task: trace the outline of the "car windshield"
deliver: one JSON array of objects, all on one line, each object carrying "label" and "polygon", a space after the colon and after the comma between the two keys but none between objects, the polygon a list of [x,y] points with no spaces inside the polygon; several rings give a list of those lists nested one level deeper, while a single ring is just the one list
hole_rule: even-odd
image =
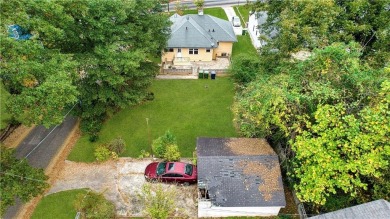
[{"label": "car windshield", "polygon": [[187,164],[185,168],[185,174],[190,175],[192,175],[193,170],[193,166],[189,164]]},{"label": "car windshield", "polygon": [[166,171],[166,164],[168,163],[164,162],[162,162],[158,164],[157,169],[157,174],[158,176],[164,174]]}]

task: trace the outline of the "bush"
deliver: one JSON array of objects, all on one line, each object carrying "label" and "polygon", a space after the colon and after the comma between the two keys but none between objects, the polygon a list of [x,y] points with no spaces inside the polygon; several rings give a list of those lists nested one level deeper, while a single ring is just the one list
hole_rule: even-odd
[{"label": "bush", "polygon": [[97,161],[101,162],[106,161],[111,158],[112,154],[112,152],[104,145],[100,145],[95,148],[95,150],[94,155]]},{"label": "bush", "polygon": [[118,155],[122,154],[124,152],[125,148],[126,144],[125,146],[125,141],[120,137],[113,139],[107,146],[107,147],[111,152],[115,152]]},{"label": "bush", "polygon": [[163,158],[167,161],[179,161],[181,156],[178,146],[175,144],[171,144],[166,146],[166,150]]},{"label": "bush", "polygon": [[173,216],[176,207],[174,201],[174,197],[176,196],[176,192],[173,190],[164,189],[160,184],[158,184],[152,187],[150,184],[145,184],[142,189],[142,193],[139,196],[144,207],[146,215],[151,218],[165,219]]},{"label": "bush", "polygon": [[242,84],[246,84],[254,80],[259,73],[260,71],[260,61],[257,56],[254,56],[246,54],[240,54],[234,59],[233,60],[231,65],[229,69],[230,74],[231,74],[235,81]]},{"label": "bush", "polygon": [[115,208],[114,204],[105,199],[103,195],[91,191],[84,195],[83,193],[77,195],[77,197],[74,204],[77,211],[82,213],[81,214],[81,218],[86,219],[86,218],[91,219],[98,219],[115,218]]},{"label": "bush", "polygon": [[150,153],[144,150],[141,150],[141,154],[137,157],[140,158],[145,158],[150,157]]},{"label": "bush", "polygon": [[154,140],[152,144],[152,148],[154,153],[157,157],[163,158],[165,155],[167,145],[176,144],[176,138],[169,130],[167,131],[166,131],[164,135]]}]

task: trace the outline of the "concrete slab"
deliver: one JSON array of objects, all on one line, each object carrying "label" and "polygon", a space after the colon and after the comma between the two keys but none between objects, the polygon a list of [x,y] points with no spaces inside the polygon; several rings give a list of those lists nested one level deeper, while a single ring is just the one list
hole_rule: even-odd
[{"label": "concrete slab", "polygon": [[[234,7],[223,7],[224,10],[228,18],[231,23],[232,24],[232,18],[235,16],[237,16],[233,8]],[[240,27],[235,27],[232,25],[235,33],[235,35],[242,35],[242,23]]]}]

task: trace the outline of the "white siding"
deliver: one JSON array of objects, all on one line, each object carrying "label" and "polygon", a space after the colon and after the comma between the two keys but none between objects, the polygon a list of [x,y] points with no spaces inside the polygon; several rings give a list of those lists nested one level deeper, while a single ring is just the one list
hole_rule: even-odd
[{"label": "white siding", "polygon": [[198,217],[218,217],[239,216],[274,216],[278,215],[279,211],[280,211],[281,207],[219,207],[211,206],[211,202],[203,201],[199,200],[198,207]]},{"label": "white siding", "polygon": [[262,45],[258,37],[260,36],[260,34],[258,28],[258,22],[255,15],[257,13],[252,13],[254,14],[250,15],[247,29],[251,39],[252,43],[255,47],[256,48],[260,48]]}]

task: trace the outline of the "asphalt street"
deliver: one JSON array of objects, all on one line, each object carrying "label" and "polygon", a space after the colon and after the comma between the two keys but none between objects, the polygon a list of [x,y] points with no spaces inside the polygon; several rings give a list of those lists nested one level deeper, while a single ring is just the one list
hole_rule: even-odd
[{"label": "asphalt street", "polygon": [[[15,151],[16,158],[26,158],[29,164],[34,167],[46,169],[49,165],[51,161],[55,156],[76,124],[77,122],[77,118],[71,116],[67,116],[62,124],[48,129],[42,126],[38,126],[33,129],[29,134],[18,146]],[[17,201],[15,205],[8,208],[4,216],[4,219],[11,219],[16,218],[17,213],[20,208],[21,210],[22,204],[20,201]]]},{"label": "asphalt street", "polygon": [[[255,2],[256,0],[213,0],[205,0],[204,2],[204,6],[205,8],[212,7],[232,6],[235,6],[244,5],[248,2]],[[190,9],[194,9],[197,7],[193,4],[193,0],[180,0],[181,4],[186,6]],[[176,2],[174,1],[169,4],[169,11],[174,11],[175,9]]]}]

